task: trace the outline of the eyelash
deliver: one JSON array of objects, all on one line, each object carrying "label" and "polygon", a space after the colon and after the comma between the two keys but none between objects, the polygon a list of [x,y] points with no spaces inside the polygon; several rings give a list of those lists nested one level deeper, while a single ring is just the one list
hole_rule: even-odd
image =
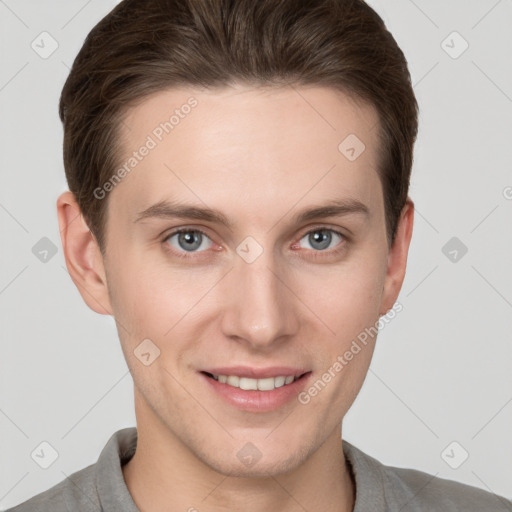
[{"label": "eyelash", "polygon": [[[342,241],[338,244],[337,248],[329,250],[312,250],[312,258],[315,260],[326,257],[324,254],[331,256],[339,254],[345,247],[348,242],[348,237],[344,234],[334,229],[323,226],[319,226],[311,229],[303,234],[299,239],[299,241],[306,236],[312,233],[320,231],[329,231],[341,237]],[[185,228],[187,227],[177,229],[166,235],[162,241],[165,246],[165,250],[175,256],[185,259],[191,259],[196,257],[194,252],[187,253],[186,251],[176,251],[170,248],[169,244],[166,243],[170,238],[177,234],[194,232],[198,233],[210,239],[210,238],[203,230],[196,228]]]}]

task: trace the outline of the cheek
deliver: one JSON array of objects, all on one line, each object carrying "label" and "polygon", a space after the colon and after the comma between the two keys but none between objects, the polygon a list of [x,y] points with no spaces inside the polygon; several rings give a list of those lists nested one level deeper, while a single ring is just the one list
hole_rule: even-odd
[{"label": "cheek", "polygon": [[181,360],[185,352],[191,348],[187,343],[190,338],[184,330],[187,323],[188,316],[204,291],[202,286],[196,286],[185,273],[174,272],[172,276],[169,271],[137,262],[130,262],[126,257],[121,268],[111,268],[109,282],[111,289],[112,307],[118,326],[118,333],[124,355],[135,382],[146,397],[158,394],[169,386],[173,387],[173,379],[163,368],[177,377],[175,370],[177,362]]},{"label": "cheek", "polygon": [[[204,305],[204,298],[219,279],[218,273],[206,270],[202,272],[184,267],[177,269],[161,263],[147,263],[135,258],[131,260],[125,257],[122,267],[111,267],[109,282],[114,314],[117,320],[124,325],[129,333],[130,343],[134,344],[145,338],[153,339],[163,345],[176,336],[172,336],[184,328]],[[178,342],[173,339],[173,345]]]},{"label": "cheek", "polygon": [[334,335],[338,344],[343,343],[355,336],[364,328],[378,321],[383,284],[384,271],[380,262],[371,260],[365,264],[341,266],[335,269],[331,273],[313,277],[310,275],[305,278],[301,279],[300,294],[304,301]]}]

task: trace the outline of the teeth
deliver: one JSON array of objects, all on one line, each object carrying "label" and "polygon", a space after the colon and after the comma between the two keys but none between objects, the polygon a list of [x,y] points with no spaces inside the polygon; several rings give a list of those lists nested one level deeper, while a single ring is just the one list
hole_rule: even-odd
[{"label": "teeth", "polygon": [[258,380],[256,379],[241,377],[239,380],[239,385],[240,389],[247,390],[258,390]]},{"label": "teeth", "polygon": [[234,387],[239,387],[240,378],[237,376],[228,376],[227,379],[226,383]]},{"label": "teeth", "polygon": [[282,386],[292,383],[296,378],[293,376],[282,376],[257,379],[244,377],[220,375],[213,375],[213,378],[219,382],[222,383],[245,390],[252,390],[269,391]]},{"label": "teeth", "polygon": [[280,387],[284,385],[286,380],[286,377],[277,377],[273,380],[275,380],[274,386],[276,387]]}]

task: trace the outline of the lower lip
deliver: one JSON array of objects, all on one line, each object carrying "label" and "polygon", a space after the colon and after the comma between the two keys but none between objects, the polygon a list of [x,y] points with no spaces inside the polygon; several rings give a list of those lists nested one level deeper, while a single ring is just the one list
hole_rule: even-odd
[{"label": "lower lip", "polygon": [[222,383],[221,383],[201,372],[200,375],[207,383],[211,388],[216,393],[229,404],[236,407],[241,410],[251,412],[266,412],[278,409],[296,397],[304,388],[311,375],[310,371],[290,384],[279,387],[269,391],[249,390],[245,390]]}]

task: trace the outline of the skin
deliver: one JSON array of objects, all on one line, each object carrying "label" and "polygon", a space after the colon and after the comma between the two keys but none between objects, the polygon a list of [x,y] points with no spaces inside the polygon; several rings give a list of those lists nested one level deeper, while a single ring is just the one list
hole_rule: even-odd
[{"label": "skin", "polygon": [[[123,351],[133,378],[139,443],[133,459],[123,467],[124,479],[140,511],[194,510],[297,511],[302,510],[353,511],[355,486],[343,456],[340,425],[365,380],[375,345],[375,337],[306,406],[294,399],[272,412],[246,412],[226,403],[210,390],[197,371],[211,366],[246,365],[261,368],[278,364],[310,368],[313,382],[347,351],[354,339],[394,305],[402,285],[412,233],[414,205],[408,197],[392,248],[387,245],[382,187],[377,174],[377,114],[374,108],[333,90],[320,87],[257,88],[239,85],[216,90],[174,89],[154,94],[127,112],[122,132],[125,161],[157,126],[192,95],[199,104],[108,194],[107,249],[102,256],[71,192],[62,193],[57,204],[66,263],[71,276],[88,306],[98,313],[114,315]],[[232,230],[215,222],[177,218],[148,218],[135,223],[138,214],[157,202],[172,199],[219,210],[233,223]],[[358,214],[319,218],[298,225],[292,219],[299,210],[346,198],[358,199],[370,209],[368,217]],[[189,252],[170,231],[181,226],[206,232],[200,248]],[[349,161],[337,148],[349,134],[356,134],[367,148],[355,161]],[[134,354],[134,349],[147,337],[160,349],[160,356],[146,367]],[[248,235],[254,238],[264,251],[254,262],[248,264],[235,250]],[[241,463],[236,454],[249,440],[262,454],[260,461],[249,467]],[[316,229],[337,230],[346,237],[333,234],[327,249],[307,235]]]}]

